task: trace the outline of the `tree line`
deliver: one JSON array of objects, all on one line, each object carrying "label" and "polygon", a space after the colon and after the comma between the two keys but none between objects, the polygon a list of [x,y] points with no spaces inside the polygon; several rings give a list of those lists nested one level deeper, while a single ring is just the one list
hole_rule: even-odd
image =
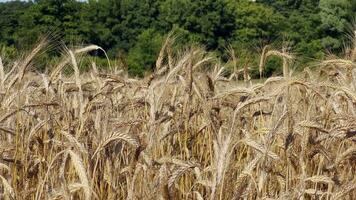
[{"label": "tree line", "polygon": [[[192,44],[202,45],[208,50],[214,52],[223,58],[227,56],[226,49],[229,45],[240,55],[257,55],[256,50],[268,44],[277,46],[287,42],[294,53],[299,55],[298,66],[302,67],[304,63],[323,58],[327,51],[341,52],[354,28],[352,23],[355,19],[356,7],[356,1],[350,0],[219,0],[90,0],[86,1],[64,0],[36,0],[34,1],[15,1],[0,3],[0,45],[2,54],[15,55],[19,50],[28,49],[36,42],[41,35],[51,34],[56,38],[68,46],[84,44],[96,44],[107,50],[109,57],[113,59],[119,58],[124,59],[130,74],[136,76],[143,76],[146,71],[150,71],[165,37],[169,32],[173,32],[179,36],[179,45]],[[280,61],[272,58],[267,65],[267,75],[274,73]],[[46,55],[53,58],[57,55]]]}]

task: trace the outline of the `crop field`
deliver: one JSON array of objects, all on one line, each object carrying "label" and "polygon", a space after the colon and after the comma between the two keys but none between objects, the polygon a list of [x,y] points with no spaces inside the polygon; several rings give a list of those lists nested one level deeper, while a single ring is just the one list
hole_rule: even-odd
[{"label": "crop field", "polygon": [[[276,76],[251,84],[248,66],[240,67],[233,51],[230,61],[235,67],[231,75],[226,75],[225,64],[199,47],[190,47],[173,53],[169,47],[174,41],[168,37],[163,45],[155,65],[155,71],[142,79],[131,78],[113,65],[105,71],[92,62],[88,72],[80,72],[81,59],[87,53],[101,48],[95,45],[65,51],[60,61],[43,73],[34,72],[33,67],[36,56],[46,49],[46,41],[40,42],[31,52],[14,62],[0,62],[0,199],[129,199],[165,199],[211,199],[342,199],[351,200],[356,198],[356,41],[342,57],[331,56],[319,62],[312,69],[307,67],[302,72],[294,72],[290,66],[296,56],[283,49],[277,50],[267,47],[261,53],[260,71],[263,75],[264,65],[271,55],[283,59],[283,76]],[[66,69],[74,70],[70,75],[62,72]]]}]

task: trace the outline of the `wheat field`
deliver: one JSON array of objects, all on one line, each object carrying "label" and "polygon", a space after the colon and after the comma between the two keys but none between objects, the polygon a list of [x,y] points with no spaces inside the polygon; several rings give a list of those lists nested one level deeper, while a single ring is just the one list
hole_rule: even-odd
[{"label": "wheat field", "polygon": [[[356,44],[348,49],[343,57],[334,57],[321,61],[312,70],[307,67],[302,72],[294,73],[290,66],[296,57],[285,49],[278,50],[267,47],[263,49],[259,69],[262,75],[265,61],[272,55],[283,58],[283,76],[272,77],[260,83],[251,83],[248,66],[239,65],[237,56],[232,49],[229,63],[235,66],[230,78],[225,76],[225,64],[209,53],[198,47],[191,47],[173,53],[171,46],[174,40],[169,36],[163,46],[156,62],[154,73],[142,79],[133,79],[114,66],[104,72],[92,62],[90,72],[80,72],[80,60],[87,52],[101,48],[95,45],[66,51],[61,60],[45,73],[33,73],[34,58],[48,45],[43,39],[30,53],[14,62],[0,63],[0,183],[1,199],[126,199],[130,200],[139,199],[211,199],[356,199]],[[71,68],[74,72],[69,75],[62,72],[66,68]],[[238,76],[244,81],[236,81]]]}]

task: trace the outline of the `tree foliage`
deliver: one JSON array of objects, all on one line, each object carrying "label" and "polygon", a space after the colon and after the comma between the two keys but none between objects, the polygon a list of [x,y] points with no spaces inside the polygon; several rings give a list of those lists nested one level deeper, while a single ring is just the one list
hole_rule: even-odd
[{"label": "tree foliage", "polygon": [[162,45],[162,36],[153,29],[148,29],[144,31],[143,31],[138,37],[137,41],[133,47],[129,50],[127,61],[128,59],[129,73],[132,75],[137,75],[142,77],[144,75],[143,72],[146,71],[152,70],[153,66],[155,62],[159,52]]},{"label": "tree foliage", "polygon": [[[173,30],[181,35],[180,42],[189,44],[196,43],[202,44],[209,50],[224,55],[227,45],[231,44],[236,50],[245,49],[251,53],[265,44],[280,45],[282,41],[288,41],[293,51],[299,55],[298,63],[304,63],[312,59],[319,59],[323,57],[325,48],[336,52],[341,51],[348,32],[351,26],[351,22],[355,20],[356,5],[355,1],[345,0],[258,0],[254,1],[246,0],[90,0],[86,1],[66,0],[37,0],[28,2],[17,1],[0,3],[0,45],[7,48],[26,49],[36,42],[41,35],[53,35],[66,45],[95,44],[99,45],[108,51],[110,57],[114,58],[120,55],[125,55],[129,68],[130,74],[142,76],[146,70],[150,70],[162,39],[166,34]],[[275,70],[271,68],[271,73]]]}]

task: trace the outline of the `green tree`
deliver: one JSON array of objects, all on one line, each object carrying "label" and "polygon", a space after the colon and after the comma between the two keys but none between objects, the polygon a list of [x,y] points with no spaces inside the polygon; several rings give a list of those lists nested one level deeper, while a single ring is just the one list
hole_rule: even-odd
[{"label": "green tree", "polygon": [[83,21],[82,30],[87,34],[86,41],[100,45],[106,49],[111,51],[111,55],[116,55],[118,51],[122,51],[127,52],[135,44],[137,36],[141,34],[146,29],[152,27],[158,15],[158,0],[123,0],[119,1],[113,0],[98,0],[100,1],[91,0],[83,6]]},{"label": "green tree", "polygon": [[322,37],[323,33],[322,29],[320,25],[321,21],[319,5],[319,0],[260,0],[259,2],[265,5],[271,6],[279,13],[284,16],[283,28],[279,31],[283,40],[287,40],[293,48],[293,52],[297,53],[298,55],[302,55],[298,61],[303,64],[304,63],[310,61],[311,58],[321,58],[323,55]]},{"label": "green tree", "polygon": [[352,12],[352,6],[351,1],[347,0],[340,0],[336,1],[332,0],[320,0],[319,6],[320,8],[321,26],[326,35],[322,40],[322,43],[325,48],[336,49],[340,49],[342,46],[342,40],[344,35],[347,30],[348,23],[352,17],[355,17],[354,12]]},{"label": "green tree", "polygon": [[254,45],[258,45],[262,40],[264,44],[265,43],[270,43],[277,39],[280,39],[281,33],[284,29],[284,24],[285,18],[281,14],[277,12],[271,7],[262,4],[249,1],[245,0],[235,1],[231,0],[230,4],[234,9],[236,17],[235,18],[236,29],[234,33],[234,38],[238,46],[246,46],[246,44],[254,46]]},{"label": "green tree", "polygon": [[131,48],[128,54],[127,61],[129,68],[128,70],[130,75],[138,76],[142,77],[145,71],[152,71],[153,67],[158,55],[163,41],[162,36],[156,30],[152,29],[147,29],[141,33],[138,37],[136,42],[133,48]]},{"label": "green tree", "polygon": [[190,32],[189,39],[206,45],[207,49],[212,50],[218,49],[222,50],[226,43],[230,40],[235,28],[235,16],[233,10],[228,5],[228,1],[224,0],[165,0],[160,5],[159,27],[166,32],[170,31],[174,26]]},{"label": "green tree", "polygon": [[81,3],[74,0],[36,0],[28,10],[21,16],[20,23],[20,28],[18,32],[19,43],[27,45],[31,45],[38,40],[39,35],[45,35],[53,33],[54,35],[58,34],[61,39],[68,44],[69,43],[77,43],[81,41],[81,36],[79,32],[80,20]]},{"label": "green tree", "polygon": [[[205,45],[208,50],[217,52],[225,58],[225,46],[232,43],[238,53],[244,48],[249,55],[256,51],[256,47],[260,47],[266,44],[275,44],[280,45],[280,41],[288,41],[299,58],[297,62],[304,63],[316,58],[322,58],[325,47],[336,52],[341,50],[349,28],[349,22],[355,21],[356,1],[344,0],[218,0],[89,0],[85,1],[69,0],[35,0],[24,2],[16,1],[12,2],[0,3],[0,45],[5,49],[28,49],[37,41],[39,36],[51,34],[55,39],[59,39],[66,44],[90,43],[99,45],[107,51],[110,57],[115,57],[119,55],[128,55],[130,74],[142,75],[143,71],[151,68],[160,37],[173,30],[180,35],[177,46],[194,43]],[[268,74],[274,73],[273,66],[279,62],[271,62]],[[255,54],[251,56],[255,59],[259,56]],[[45,55],[50,59],[54,55]],[[104,56],[100,51],[98,57]],[[154,40],[149,39],[149,33]],[[149,45],[154,45],[150,49]]]},{"label": "green tree", "polygon": [[107,50],[117,43],[115,43],[115,38],[112,33],[111,29],[112,29],[113,24],[119,23],[119,16],[114,15],[113,9],[116,9],[116,5],[115,1],[109,0],[102,0],[98,1],[94,0],[90,0],[83,5],[81,17],[81,24],[80,29],[84,34],[84,41],[87,43],[91,43],[99,45]]},{"label": "green tree", "polygon": [[0,3],[0,44],[6,45],[10,46],[15,44],[18,39],[16,36],[16,32],[17,32],[20,25],[19,16],[23,15],[31,4],[31,3],[26,2],[14,1],[12,2]]}]

